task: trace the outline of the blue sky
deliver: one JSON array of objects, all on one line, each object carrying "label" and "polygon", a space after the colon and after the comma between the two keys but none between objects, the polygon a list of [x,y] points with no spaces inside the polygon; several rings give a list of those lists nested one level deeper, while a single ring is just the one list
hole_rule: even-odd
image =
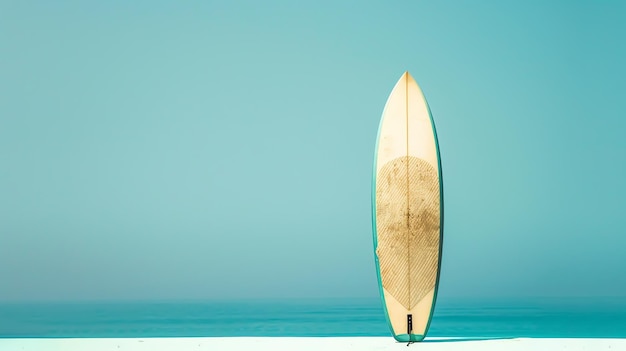
[{"label": "blue sky", "polygon": [[529,1],[525,2],[399,1],[242,2],[122,1],[1,1],[0,10],[0,301],[31,300],[186,299],[268,297],[376,297],[378,293],[374,268],[370,212],[371,171],[378,123],[388,94],[401,74],[408,69],[424,90],[437,124],[445,183],[445,235],[440,297],[621,296],[626,290],[626,219],[623,200],[626,195],[626,108],[623,101],[626,90],[625,2]]}]

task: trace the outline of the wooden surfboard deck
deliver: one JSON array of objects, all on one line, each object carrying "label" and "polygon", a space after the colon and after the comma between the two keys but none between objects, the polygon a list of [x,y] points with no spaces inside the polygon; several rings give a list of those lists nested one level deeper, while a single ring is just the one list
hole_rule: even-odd
[{"label": "wooden surfboard deck", "polygon": [[434,309],[440,269],[443,227],[443,193],[440,158],[435,127],[428,105],[419,86],[409,73],[405,72],[396,84],[387,101],[380,123],[375,159],[372,197],[374,242],[376,263],[380,292],[389,325],[395,339],[404,342],[421,341],[426,335]]}]

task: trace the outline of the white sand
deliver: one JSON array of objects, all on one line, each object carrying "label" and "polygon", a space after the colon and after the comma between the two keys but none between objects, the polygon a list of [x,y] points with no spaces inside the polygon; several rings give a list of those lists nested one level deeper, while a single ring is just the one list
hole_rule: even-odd
[{"label": "white sand", "polygon": [[201,350],[284,351],[332,351],[355,350],[363,351],[372,350],[422,350],[507,351],[558,350],[577,351],[626,350],[626,339],[548,339],[530,338],[475,340],[452,338],[427,338],[426,342],[416,343],[407,348],[406,344],[396,342],[390,337],[330,337],[324,338],[306,337],[213,337],[209,338],[107,338],[97,339],[93,338],[57,339],[0,339],[0,351],[44,351],[48,350],[71,351],[106,351],[129,350],[134,351]]}]

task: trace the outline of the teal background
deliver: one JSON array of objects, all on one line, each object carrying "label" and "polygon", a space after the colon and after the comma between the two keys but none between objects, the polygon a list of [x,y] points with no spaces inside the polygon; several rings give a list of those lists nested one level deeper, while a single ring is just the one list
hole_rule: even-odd
[{"label": "teal background", "polygon": [[370,209],[371,170],[377,126],[387,96],[401,73],[408,69],[422,87],[436,121],[445,179],[446,222],[439,302],[469,298],[579,297],[600,300],[607,296],[624,297],[626,286],[625,228],[626,124],[623,98],[626,88],[625,3],[619,1],[439,2],[286,2],[136,1],[131,4],[121,1],[0,1],[0,301],[160,300],[165,299],[320,297],[376,297],[378,293],[372,251]]}]

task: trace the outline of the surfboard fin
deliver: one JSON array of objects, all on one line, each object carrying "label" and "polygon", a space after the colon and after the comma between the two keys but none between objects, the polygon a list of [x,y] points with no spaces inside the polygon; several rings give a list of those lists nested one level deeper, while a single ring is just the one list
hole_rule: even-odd
[{"label": "surfboard fin", "polygon": [[407,334],[410,335],[411,335],[413,326],[412,325],[412,314],[407,314]]},{"label": "surfboard fin", "polygon": [[413,320],[412,318],[412,314],[407,314],[407,333],[409,337],[409,341],[407,344],[408,347],[412,342],[411,337],[413,325],[412,324]]}]

